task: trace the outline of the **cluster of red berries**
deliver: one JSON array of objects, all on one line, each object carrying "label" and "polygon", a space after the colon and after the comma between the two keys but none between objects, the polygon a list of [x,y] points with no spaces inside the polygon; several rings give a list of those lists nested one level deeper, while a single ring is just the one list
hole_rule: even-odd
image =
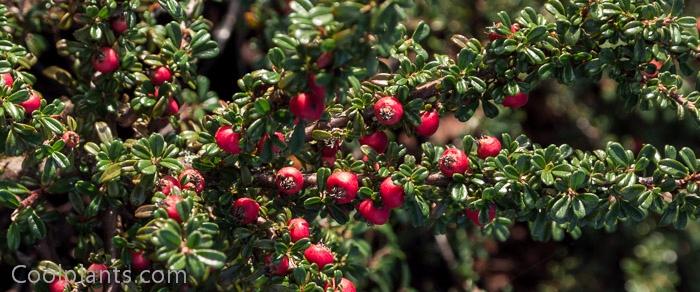
[{"label": "cluster of red berries", "polygon": [[[120,64],[119,53],[113,47],[102,47],[92,56],[91,63],[94,70],[103,74],[109,74],[119,69]],[[156,68],[152,71],[150,80],[155,87],[153,95],[157,97],[158,95],[159,86],[167,82],[171,81],[173,75],[170,69],[164,65]],[[120,15],[112,19],[111,24],[112,30],[117,34],[122,34],[128,29],[128,25],[124,15]],[[179,105],[174,97],[169,96],[166,105],[166,113],[169,115],[176,115],[179,111]]]},{"label": "cluster of red berries", "polygon": [[160,179],[158,185],[159,183],[160,190],[166,197],[162,202],[166,210],[168,217],[178,222],[182,222],[182,219],[177,209],[177,204],[183,200],[179,193],[174,191],[176,189],[180,190],[181,189],[193,191],[200,194],[205,188],[205,180],[202,174],[198,171],[189,167],[188,169],[183,170],[177,178],[170,176],[166,176]]},{"label": "cluster of red berries", "polygon": [[[41,94],[36,91],[31,90],[27,99],[19,103],[19,104],[24,110],[27,114],[32,114],[36,110],[40,108],[41,104],[42,98]],[[0,74],[0,85],[11,89],[14,85],[14,78],[12,74],[8,73]]]},{"label": "cluster of red berries", "polygon": [[[456,148],[446,148],[439,159],[438,165],[441,173],[449,177],[457,173],[462,174],[469,170],[469,160],[464,151]],[[489,136],[484,136],[478,140],[477,157],[484,159],[497,156],[501,150],[501,143],[497,138]]]}]

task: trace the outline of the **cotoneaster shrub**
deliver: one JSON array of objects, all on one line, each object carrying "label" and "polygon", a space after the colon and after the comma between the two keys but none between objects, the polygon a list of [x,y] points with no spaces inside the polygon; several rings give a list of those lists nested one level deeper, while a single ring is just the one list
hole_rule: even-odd
[{"label": "cotoneaster shrub", "polygon": [[[422,144],[418,152],[409,152],[398,135],[429,137],[437,130],[441,116],[452,114],[465,123],[480,108],[488,118],[502,111],[516,111],[535,98],[529,91],[541,81],[553,79],[570,86],[579,78],[599,79],[604,74],[617,81],[617,99],[631,110],[675,109],[680,117],[687,114],[698,118],[698,93],[683,86],[697,72],[692,61],[700,51],[696,18],[682,15],[683,1],[549,0],[544,15],[529,7],[513,15],[501,11],[484,40],[457,35],[450,39],[459,49],[457,56],[429,55],[421,44],[431,32],[424,22],[407,32],[403,11],[412,1],[290,1],[275,12],[289,23],[270,32],[265,66],[238,79],[239,93],[220,99],[209,88],[208,78],[198,75],[198,61],[216,56],[220,51],[211,34],[211,23],[202,16],[204,1],[50,1],[28,8],[0,4],[1,108],[0,146],[4,159],[21,161],[18,173],[5,175],[0,185],[0,204],[12,212],[1,249],[8,263],[22,262],[17,252],[37,251],[27,264],[56,277],[52,283],[38,283],[36,288],[57,291],[98,287],[83,281],[92,272],[108,269],[165,269],[186,271],[188,284],[106,283],[107,290],[171,289],[231,290],[276,289],[354,291],[368,276],[367,263],[372,257],[372,244],[361,235],[400,216],[417,228],[443,234],[451,226],[480,225],[485,234],[504,241],[513,222],[528,222],[533,238],[544,240],[581,236],[582,228],[614,230],[619,223],[639,221],[652,214],[659,214],[661,223],[683,228],[697,214],[700,165],[692,149],[645,145],[635,153],[615,143],[588,153],[565,145],[535,145],[526,136],[494,135],[478,137],[467,135],[453,145]],[[37,83],[33,69],[52,79],[50,86]],[[55,95],[42,95],[36,88],[58,86]],[[42,61],[49,45],[59,54],[54,59]],[[67,279],[69,269],[78,273],[78,279]]]}]

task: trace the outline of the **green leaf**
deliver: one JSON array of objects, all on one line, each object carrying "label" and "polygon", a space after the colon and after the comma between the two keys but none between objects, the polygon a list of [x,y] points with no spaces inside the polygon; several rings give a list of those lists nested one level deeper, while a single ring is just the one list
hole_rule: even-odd
[{"label": "green leaf", "polygon": [[556,201],[552,207],[552,212],[555,218],[561,220],[566,219],[570,203],[571,203],[571,199],[570,197],[565,195],[560,198]]},{"label": "green leaf", "polygon": [[629,161],[625,150],[619,143],[610,143],[607,149],[607,153],[616,165],[621,166],[627,166],[629,165]]},{"label": "green leaf", "polygon": [[586,181],[586,175],[583,171],[579,170],[577,170],[570,176],[569,185],[572,189],[576,190],[584,186],[584,184]]},{"label": "green leaf", "polygon": [[184,20],[185,16],[185,13],[178,1],[174,0],[160,0],[158,1],[160,5],[160,6],[166,10],[172,17],[178,20]]},{"label": "green leaf", "polygon": [[420,42],[429,36],[430,32],[430,28],[425,22],[421,21],[416,28],[412,36],[412,39],[416,42]]},{"label": "green leaf", "polygon": [[119,177],[121,174],[121,165],[118,163],[114,163],[107,167],[100,177],[99,182],[102,183],[108,182]]},{"label": "green leaf", "polygon": [[15,194],[12,193],[6,190],[0,190],[0,205],[10,208],[14,209],[20,206],[20,202]]},{"label": "green leaf", "polygon": [[466,200],[467,196],[467,190],[466,185],[462,184],[457,184],[452,186],[451,193],[452,199],[457,202],[461,202]]},{"label": "green leaf", "polygon": [[211,266],[209,267],[219,268],[223,266],[226,260],[225,254],[217,250],[209,249],[195,249],[194,253],[200,261],[206,265]]},{"label": "green leaf", "polygon": [[579,219],[583,219],[586,215],[586,209],[585,205],[582,200],[577,197],[572,200],[572,207],[571,205],[574,215]]},{"label": "green leaf", "polygon": [[543,26],[537,26],[528,31],[528,32],[526,36],[528,42],[531,43],[539,42],[539,41],[543,40],[546,35],[547,31],[547,29]]},{"label": "green leaf", "polygon": [[663,172],[676,178],[681,178],[688,175],[688,169],[679,162],[675,160],[671,159],[664,159],[659,162],[659,169]]},{"label": "green leaf", "polygon": [[690,16],[684,16],[686,17],[681,17],[676,19],[676,23],[686,28],[690,28],[695,29],[696,25],[697,25],[697,21],[696,17]]},{"label": "green leaf", "polygon": [[19,228],[16,223],[12,222],[9,226],[7,232],[7,243],[8,249],[13,250],[13,251],[18,249],[21,241],[21,236]]},{"label": "green leaf", "polygon": [[292,153],[298,153],[303,147],[305,143],[305,123],[301,120],[295,127],[291,138],[289,144],[289,148]]}]

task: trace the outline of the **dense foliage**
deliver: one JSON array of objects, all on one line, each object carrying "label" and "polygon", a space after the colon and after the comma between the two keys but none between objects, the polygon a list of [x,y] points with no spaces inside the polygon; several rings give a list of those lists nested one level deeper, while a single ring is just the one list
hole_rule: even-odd
[{"label": "dense foliage", "polygon": [[[220,54],[202,1],[50,1],[27,7],[19,3],[0,4],[2,97],[0,148],[7,163],[0,186],[0,205],[11,210],[1,251],[7,263],[23,263],[49,274],[65,277],[71,269],[80,277],[36,285],[53,291],[100,286],[85,280],[91,271],[107,269],[165,269],[186,271],[188,288],[228,290],[273,289],[321,290],[328,287],[360,287],[376,264],[404,260],[396,249],[378,250],[368,231],[379,230],[390,238],[396,236],[388,221],[410,222],[413,228],[443,234],[456,226],[479,225],[487,235],[506,241],[515,222],[526,222],[534,240],[580,238],[583,228],[615,230],[620,223],[640,221],[657,214],[661,224],[683,228],[698,215],[700,163],[691,148],[644,145],[633,151],[614,141],[595,151],[578,150],[566,144],[542,146],[521,135],[464,136],[449,145],[436,145],[427,140],[437,129],[441,117],[452,115],[464,123],[480,111],[491,119],[503,112],[516,112],[535,96],[529,93],[543,81],[556,80],[564,85],[607,77],[617,82],[616,101],[629,110],[675,110],[677,115],[700,119],[699,92],[687,88],[697,71],[694,62],[700,50],[696,17],[684,16],[682,0],[652,1],[547,1],[542,12],[528,7],[517,13],[499,12],[485,33],[487,40],[456,35],[450,37],[457,54],[430,53],[423,44],[432,31],[423,21],[408,28],[403,23],[413,1],[277,1],[256,3],[270,15],[258,46],[269,46],[262,67],[239,78],[237,94],[220,100],[205,76],[199,75],[198,62]],[[174,289],[177,285],[134,282],[105,284],[110,289]],[[372,279],[386,291],[397,287],[376,278]],[[35,249],[39,256],[29,259],[17,255]],[[410,150],[405,139],[418,139],[420,146]],[[262,21],[248,14],[250,24]]]}]

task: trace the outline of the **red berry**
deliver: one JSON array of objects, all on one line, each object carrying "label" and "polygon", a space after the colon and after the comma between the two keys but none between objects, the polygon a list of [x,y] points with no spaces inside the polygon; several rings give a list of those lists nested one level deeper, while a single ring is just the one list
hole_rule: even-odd
[{"label": "red berry", "polygon": [[240,143],[241,134],[234,131],[232,127],[227,125],[224,125],[219,128],[215,134],[215,139],[218,146],[223,150],[231,154],[238,154],[241,152]]},{"label": "red berry", "polygon": [[404,191],[401,185],[394,184],[394,183],[391,177],[387,177],[380,185],[379,190],[383,205],[388,208],[398,208],[403,204],[404,200]]},{"label": "red berry", "polygon": [[80,141],[80,137],[76,132],[72,131],[65,131],[62,136],[62,140],[65,144],[65,146],[72,149],[78,145]]},{"label": "red berry", "polygon": [[150,260],[146,257],[144,252],[142,251],[135,251],[131,253],[131,266],[136,270],[145,270],[149,268],[150,266]]},{"label": "red berry", "polygon": [[325,266],[334,262],[334,257],[330,249],[324,245],[319,243],[320,244],[313,244],[307,248],[304,252],[304,256],[309,263],[314,263],[318,266],[319,270]]},{"label": "red berry", "polygon": [[171,194],[173,188],[175,187],[180,188],[180,183],[178,179],[172,176],[166,176],[162,178],[161,178],[158,183],[158,188],[159,186],[161,192],[167,196],[167,195]]},{"label": "red berry", "polygon": [[332,278],[329,283],[328,281],[325,285],[324,288],[325,291],[340,292],[356,292],[356,288],[353,282],[343,277],[338,285],[335,284],[335,278]]},{"label": "red berry", "polygon": [[466,155],[463,151],[456,148],[447,148],[440,157],[439,162],[439,167],[441,172],[445,175],[449,177],[456,173],[460,173],[461,174],[465,172],[469,169],[469,161]]},{"label": "red berry", "polygon": [[88,268],[88,273],[94,274],[97,278],[99,275],[100,283],[105,283],[107,282],[109,278],[109,273],[108,268],[105,264],[92,263]]},{"label": "red berry", "polygon": [[177,209],[177,203],[178,203],[183,200],[182,197],[172,194],[174,195],[170,195],[164,199],[164,202],[169,219],[170,218],[178,222],[182,222],[182,219]]},{"label": "red berry", "polygon": [[333,53],[331,52],[323,52],[318,58],[316,61],[316,64],[318,68],[324,68],[330,65],[333,60]]},{"label": "red berry", "polygon": [[166,107],[166,113],[169,115],[175,115],[179,112],[179,108],[180,109],[176,99],[171,96],[172,97],[168,97],[168,99]]},{"label": "red berry", "polygon": [[104,74],[110,73],[118,69],[119,65],[119,57],[116,51],[110,47],[102,47],[98,53],[93,56],[92,61],[92,65],[95,70]]},{"label": "red berry", "polygon": [[42,96],[37,92],[32,90],[30,95],[27,100],[23,101],[18,104],[23,107],[26,113],[30,114],[34,112],[36,110],[40,108],[41,104]]},{"label": "red berry", "polygon": [[396,97],[392,96],[385,96],[376,101],[373,107],[375,116],[378,122],[383,125],[390,126],[395,125],[399,123],[404,113],[403,107],[400,101]]},{"label": "red berry", "polygon": [[385,207],[376,207],[370,198],[364,200],[358,205],[357,209],[359,214],[365,218],[369,223],[376,225],[381,225],[385,224],[388,220],[390,215],[390,209]]},{"label": "red berry", "polygon": [[646,69],[642,71],[642,74],[648,79],[656,78],[658,75],[659,71],[663,66],[663,62],[660,61],[656,59],[655,59],[651,61],[647,64],[654,66],[654,71],[652,72],[648,72]]},{"label": "red berry", "polygon": [[0,74],[0,82],[2,82],[2,85],[11,88],[13,85],[14,81],[13,76],[9,73],[3,73],[5,74]]},{"label": "red berry", "polygon": [[494,157],[499,154],[501,149],[501,145],[500,141],[496,138],[491,136],[483,136],[478,142],[477,156],[484,160],[488,157]]},{"label": "red berry", "polygon": [[334,141],[329,145],[323,146],[321,149],[321,158],[323,162],[327,165],[331,167],[333,167],[336,159],[336,153],[340,150],[341,146],[341,142],[339,141]]},{"label": "red berry", "polygon": [[[475,225],[480,226],[481,226],[481,224],[479,220],[479,212],[478,210],[466,209],[465,212],[467,216]],[[489,217],[489,221],[491,221],[495,218],[496,214],[496,210],[494,206],[490,205],[488,213]]]},{"label": "red berry", "polygon": [[329,176],[326,183],[326,187],[331,197],[335,198],[335,201],[339,204],[344,204],[352,202],[355,198],[359,189],[359,183],[356,174],[349,172],[343,171],[339,171],[334,173]]},{"label": "red berry", "polygon": [[156,68],[152,73],[151,80],[152,84],[157,86],[161,85],[166,82],[170,81],[172,76],[171,72],[167,67],[163,66]]},{"label": "red berry", "polygon": [[364,136],[359,139],[360,144],[364,145],[368,145],[378,153],[384,153],[388,146],[388,137],[383,131],[378,131]]},{"label": "red berry", "polygon": [[305,219],[301,218],[293,218],[288,223],[288,227],[290,232],[290,236],[293,243],[304,238],[309,238],[310,234],[309,225]]},{"label": "red berry", "polygon": [[54,278],[54,279],[49,285],[49,291],[52,292],[63,292],[66,288],[70,286],[70,285],[67,279],[63,276],[61,276]]},{"label": "red berry", "polygon": [[289,268],[289,259],[287,255],[282,256],[276,264],[273,262],[272,257],[271,255],[267,255],[266,257],[265,255],[264,261],[270,272],[270,274],[278,276],[284,276],[288,274],[290,269]]},{"label": "red berry", "polygon": [[290,110],[296,117],[304,120],[311,121],[315,121],[320,119],[325,109],[324,99],[314,94],[304,93],[299,93],[291,99],[289,104]]},{"label": "red berry", "polygon": [[201,173],[195,169],[189,168],[183,170],[179,176],[178,179],[183,189],[194,191],[198,193],[202,192],[205,187],[205,180]]},{"label": "red berry", "polygon": [[513,33],[515,33],[520,30],[520,24],[518,23],[513,23],[510,27],[510,31]]},{"label": "red berry", "polygon": [[502,35],[496,31],[492,31],[488,33],[488,37],[490,41],[495,41],[499,39],[504,39],[507,37],[503,35]]},{"label": "red berry", "polygon": [[508,96],[504,99],[502,104],[507,107],[514,108],[519,108],[527,104],[528,100],[528,94],[524,93],[521,92],[517,94],[512,96]]},{"label": "red berry", "polygon": [[430,111],[425,111],[420,115],[421,122],[416,128],[416,133],[421,136],[426,137],[432,136],[437,130],[439,126],[440,116],[436,110],[432,110]]},{"label": "red berry", "polygon": [[251,224],[256,222],[259,214],[260,205],[254,200],[250,198],[238,198],[233,204],[233,214],[241,223],[246,224]]},{"label": "red berry", "polygon": [[[269,134],[265,133],[260,140],[256,145],[258,153],[262,153],[265,144],[269,138]],[[281,141],[282,143],[286,143],[286,139],[283,133],[279,132],[274,132],[274,137],[277,141]],[[282,150],[281,149],[273,143],[271,149],[273,153],[278,153]]]},{"label": "red berry", "polygon": [[323,86],[318,84],[316,81],[316,76],[312,74],[310,75],[309,75],[307,84],[311,95],[318,99],[322,104],[325,100],[326,90]]},{"label": "red berry", "polygon": [[697,17],[697,21],[696,26],[699,33],[700,33],[700,17]]},{"label": "red berry", "polygon": [[122,33],[128,29],[128,25],[126,19],[124,15],[120,15],[112,20],[111,22],[111,26],[112,30],[118,34]]},{"label": "red berry", "polygon": [[325,165],[330,167],[334,167],[335,161],[336,161],[336,157],[334,156],[322,156],[321,158],[324,164]]},{"label": "red berry", "polygon": [[322,157],[335,157],[337,152],[339,151],[341,146],[341,142],[340,141],[336,141],[328,145],[326,145],[322,147],[321,151]]},{"label": "red berry", "polygon": [[302,189],[303,185],[303,177],[301,172],[297,168],[291,167],[284,167],[277,171],[275,182],[278,190],[286,195],[290,195],[298,193]]}]

